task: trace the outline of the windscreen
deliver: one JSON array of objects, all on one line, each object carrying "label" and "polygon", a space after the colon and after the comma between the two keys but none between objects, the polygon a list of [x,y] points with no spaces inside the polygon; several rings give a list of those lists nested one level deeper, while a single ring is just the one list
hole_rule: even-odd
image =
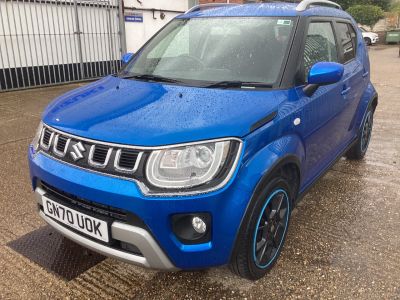
[{"label": "windscreen", "polygon": [[277,82],[290,40],[294,25],[294,18],[257,17],[251,18],[231,17],[217,18],[208,18],[176,19],[171,22],[147,44],[129,64],[122,70],[121,74],[126,76],[143,75],[160,76],[192,84],[197,84],[228,81],[257,82],[272,85]]}]

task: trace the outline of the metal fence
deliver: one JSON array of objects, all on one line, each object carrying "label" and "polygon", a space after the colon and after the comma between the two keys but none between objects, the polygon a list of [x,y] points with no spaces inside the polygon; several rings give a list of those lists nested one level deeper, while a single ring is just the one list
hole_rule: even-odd
[{"label": "metal fence", "polygon": [[0,92],[4,91],[78,81],[100,77],[117,72],[121,66],[120,59],[123,49],[121,49],[121,38],[125,39],[124,30],[120,30],[120,0],[0,0]]}]

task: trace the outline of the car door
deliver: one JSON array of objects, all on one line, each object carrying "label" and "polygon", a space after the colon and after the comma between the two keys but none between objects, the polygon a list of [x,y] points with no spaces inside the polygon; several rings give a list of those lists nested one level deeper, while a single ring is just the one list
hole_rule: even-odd
[{"label": "car door", "polygon": [[[305,163],[303,171],[304,177],[304,183],[311,181],[325,169],[336,156],[343,139],[343,135],[346,130],[341,121],[344,105],[342,93],[343,91],[343,83],[339,82],[330,85],[320,86],[310,98],[303,94],[300,99],[302,108],[300,113],[301,125],[298,127],[304,141],[306,153]],[[311,19],[307,27],[303,48],[300,75],[304,77],[305,83],[309,71],[315,63],[324,61],[335,62],[340,62],[340,57],[332,20],[319,18],[317,19]]]},{"label": "car door", "polygon": [[335,23],[335,29],[339,46],[340,59],[342,64],[344,65],[343,84],[343,88],[342,93],[344,106],[344,111],[341,117],[341,121],[346,129],[343,138],[343,143],[345,144],[355,137],[356,133],[353,126],[353,122],[357,108],[363,92],[367,83],[365,79],[368,75],[368,70],[363,68],[363,57],[361,53],[360,54],[363,41],[357,34],[352,23],[346,20],[337,20]]}]

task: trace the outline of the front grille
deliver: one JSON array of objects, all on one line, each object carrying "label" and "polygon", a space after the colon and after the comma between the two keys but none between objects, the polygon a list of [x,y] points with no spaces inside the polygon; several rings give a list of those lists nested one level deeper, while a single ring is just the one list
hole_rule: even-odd
[{"label": "front grille", "polygon": [[72,208],[75,207],[82,209],[90,213],[98,214],[99,215],[117,220],[125,222],[128,222],[128,214],[126,211],[116,208],[98,203],[93,202],[85,199],[82,199],[53,187],[42,181],[41,186],[49,195],[61,200],[69,204]]},{"label": "front grille", "polygon": [[104,146],[98,145],[96,146],[95,146],[92,159],[93,159],[93,161],[99,164],[104,164],[106,160],[107,155],[109,150],[110,149]]},{"label": "front grille", "polygon": [[51,131],[49,129],[45,128],[43,135],[43,140],[42,138],[43,143],[45,146],[49,146],[50,142],[51,135]]},{"label": "front grille", "polygon": [[135,165],[138,155],[137,151],[129,150],[122,150],[121,153],[118,163],[119,166],[126,169],[132,169],[136,166]]},{"label": "front grille", "polygon": [[67,142],[67,138],[62,136],[59,136],[58,139],[57,146],[56,144],[56,149],[60,152],[64,152]]},{"label": "front grille", "polygon": [[81,168],[93,170],[100,172],[124,177],[133,178],[143,153],[139,150],[130,148],[130,147],[117,144],[111,144],[100,142],[90,141],[56,131],[46,126],[42,132],[40,146],[41,151],[57,159]]}]

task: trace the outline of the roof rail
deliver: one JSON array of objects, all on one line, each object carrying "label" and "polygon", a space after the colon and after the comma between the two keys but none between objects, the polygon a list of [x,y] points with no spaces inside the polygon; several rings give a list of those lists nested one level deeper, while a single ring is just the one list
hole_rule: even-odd
[{"label": "roof rail", "polygon": [[342,10],[342,7],[338,4],[334,2],[326,0],[303,0],[297,5],[296,10],[299,11],[303,11],[309,8],[314,5],[325,6],[337,8]]},{"label": "roof rail", "polygon": [[214,8],[226,6],[234,6],[239,4],[229,3],[207,3],[209,4],[204,4],[196,5],[191,8],[187,11],[186,10],[185,14],[197,11],[201,11],[204,10]]}]

